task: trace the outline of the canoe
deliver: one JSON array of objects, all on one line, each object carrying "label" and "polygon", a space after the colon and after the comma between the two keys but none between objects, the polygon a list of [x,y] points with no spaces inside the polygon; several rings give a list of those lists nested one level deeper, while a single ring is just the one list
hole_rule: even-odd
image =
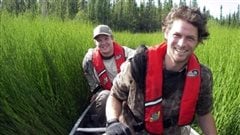
[{"label": "canoe", "polygon": [[[96,123],[94,123],[94,114],[91,113],[91,109],[93,108],[93,104],[96,102],[94,101],[95,102],[91,102],[80,116],[74,125],[74,126],[69,134],[70,135],[104,135],[106,130],[105,123],[103,123],[101,127],[97,126],[96,127]],[[199,133],[197,132],[192,128],[191,127],[190,135],[199,135]]]},{"label": "canoe", "polygon": [[106,127],[102,125],[102,127],[96,126],[96,124],[94,122],[94,117],[92,113],[91,115],[91,109],[93,108],[93,104],[96,102],[91,102],[80,116],[76,122],[71,130],[72,131],[68,134],[71,135],[101,135],[105,133],[106,129]]}]

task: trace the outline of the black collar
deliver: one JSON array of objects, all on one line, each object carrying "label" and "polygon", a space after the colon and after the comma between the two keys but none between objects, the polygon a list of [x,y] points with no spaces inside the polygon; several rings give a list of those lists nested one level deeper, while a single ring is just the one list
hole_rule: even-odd
[{"label": "black collar", "polygon": [[112,58],[114,55],[113,53],[111,56],[106,56],[108,57],[101,55],[104,60],[108,60]]}]

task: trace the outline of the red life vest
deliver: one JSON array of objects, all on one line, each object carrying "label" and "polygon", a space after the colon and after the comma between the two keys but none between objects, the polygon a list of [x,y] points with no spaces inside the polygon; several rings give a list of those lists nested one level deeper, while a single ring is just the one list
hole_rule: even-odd
[{"label": "red life vest", "polygon": [[[145,97],[145,128],[149,133],[156,134],[163,134],[163,109],[161,104],[162,100],[163,72],[163,62],[166,52],[166,47],[167,49],[166,43],[162,43],[160,46],[149,48],[148,52],[146,84]],[[178,125],[181,126],[189,124],[192,122],[195,112],[195,108],[197,101],[200,89],[200,83],[201,79],[200,74],[200,65],[195,55],[193,53],[190,57],[187,67],[187,73],[184,87],[183,94],[181,99],[179,116],[178,121]]]},{"label": "red life vest", "polygon": [[[93,64],[98,75],[100,82],[101,85],[104,89],[109,90],[111,89],[112,85],[112,83],[107,74],[107,72],[104,65],[102,57],[99,50],[95,50],[93,54],[93,59],[92,57],[93,63]],[[116,64],[118,73],[119,71],[120,73],[120,65],[126,60],[125,55],[125,53],[123,47],[122,47],[115,42],[113,42],[114,52],[114,57]]]}]

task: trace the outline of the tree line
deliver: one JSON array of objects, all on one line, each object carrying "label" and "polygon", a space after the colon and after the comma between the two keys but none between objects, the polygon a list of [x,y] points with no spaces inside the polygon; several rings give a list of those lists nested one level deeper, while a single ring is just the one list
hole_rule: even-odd
[{"label": "tree line", "polygon": [[[190,3],[186,3],[186,0],[179,0],[179,3],[173,3],[173,0],[143,0],[139,2],[139,0],[76,0],[0,0],[2,2],[0,4],[1,10],[5,10],[17,16],[26,12],[31,13],[33,17],[40,14],[43,16],[56,16],[62,19],[63,21],[67,19],[77,19],[88,20],[94,23],[98,23],[107,24],[117,30],[127,30],[133,32],[151,32],[156,31],[161,29],[161,24],[162,20],[172,7],[187,5],[193,7],[198,7],[197,0],[191,0]],[[221,14],[219,19],[216,18],[217,21],[224,25],[226,24],[231,25],[240,25],[240,7],[238,4],[238,10],[235,14],[230,14],[226,17],[222,17],[222,5],[220,9]],[[210,18],[214,19],[210,14],[210,12],[204,7],[202,12]]]},{"label": "tree line", "polygon": [[231,13],[227,14],[229,15],[223,16],[223,11],[222,13],[223,7],[221,4],[220,8],[220,18],[216,20],[222,25],[235,26],[236,26],[240,27],[240,4],[238,4],[237,8],[237,12],[233,12],[231,15]]}]

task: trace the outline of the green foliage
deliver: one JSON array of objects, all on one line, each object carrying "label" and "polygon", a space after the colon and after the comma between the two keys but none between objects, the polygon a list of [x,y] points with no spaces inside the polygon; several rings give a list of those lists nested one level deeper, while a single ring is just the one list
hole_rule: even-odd
[{"label": "green foliage", "polygon": [[69,0],[69,7],[68,5],[69,9],[68,7],[69,11],[69,18],[72,19],[73,19],[78,12],[78,0]]},{"label": "green foliage", "polygon": [[88,7],[87,5],[88,8],[87,13],[89,19],[94,22],[96,21],[96,17],[95,14],[96,16],[95,12],[96,12],[95,6],[96,0],[88,0],[88,5],[87,3]]},{"label": "green foliage", "polygon": [[110,0],[96,0],[94,7],[95,7],[95,15],[96,19],[95,17],[96,22],[103,24],[109,24],[110,22],[110,18],[109,20],[110,16]]},{"label": "green foliage", "polygon": [[[39,14],[43,16],[55,16],[61,18],[63,22],[68,19],[83,18],[89,20],[94,23],[106,24],[117,30],[128,30],[132,32],[155,32],[161,29],[161,24],[162,20],[172,8],[177,6],[186,5],[192,7],[198,7],[197,0],[192,0],[188,3],[184,0],[175,1],[171,0],[145,0],[141,1],[137,0],[3,0],[0,8],[6,10],[12,14],[17,16],[26,12],[31,13],[33,17]],[[238,27],[240,26],[240,4],[239,4],[236,12],[229,14],[224,17],[222,14],[222,10],[224,6],[220,6],[220,16],[219,21],[216,17],[216,19],[219,23],[223,25]],[[210,15],[210,10],[206,11],[206,8],[204,7],[203,11],[208,17],[213,19],[214,17]]]},{"label": "green foliage", "polygon": [[236,50],[240,50],[240,37],[236,36],[240,31],[239,29],[220,26],[216,22],[211,22],[209,30],[211,35],[210,36],[210,40],[206,41],[204,45],[200,45],[198,49],[197,54],[199,56],[199,60],[211,68],[214,76],[214,107],[213,111],[216,121],[218,131],[220,135],[225,135],[227,134],[232,135],[240,133],[240,129],[239,127],[240,123],[240,119],[238,117],[239,110],[240,92],[240,79],[238,76],[240,68],[239,63],[240,53]]},{"label": "green foliage", "polygon": [[81,66],[81,62],[84,54],[84,48],[91,44],[90,40],[85,40],[91,38],[91,32],[85,29],[92,29],[89,25],[78,23],[80,22],[67,22],[63,23],[58,21],[38,18],[34,20],[29,19],[24,16],[16,18],[9,17],[8,15],[2,15],[1,30],[1,34],[0,38],[1,48],[0,58],[1,64],[0,69],[1,73],[0,82],[0,132],[6,135],[19,134],[44,134],[67,134],[78,116],[81,110],[86,104],[88,92],[88,88],[83,77]]}]

